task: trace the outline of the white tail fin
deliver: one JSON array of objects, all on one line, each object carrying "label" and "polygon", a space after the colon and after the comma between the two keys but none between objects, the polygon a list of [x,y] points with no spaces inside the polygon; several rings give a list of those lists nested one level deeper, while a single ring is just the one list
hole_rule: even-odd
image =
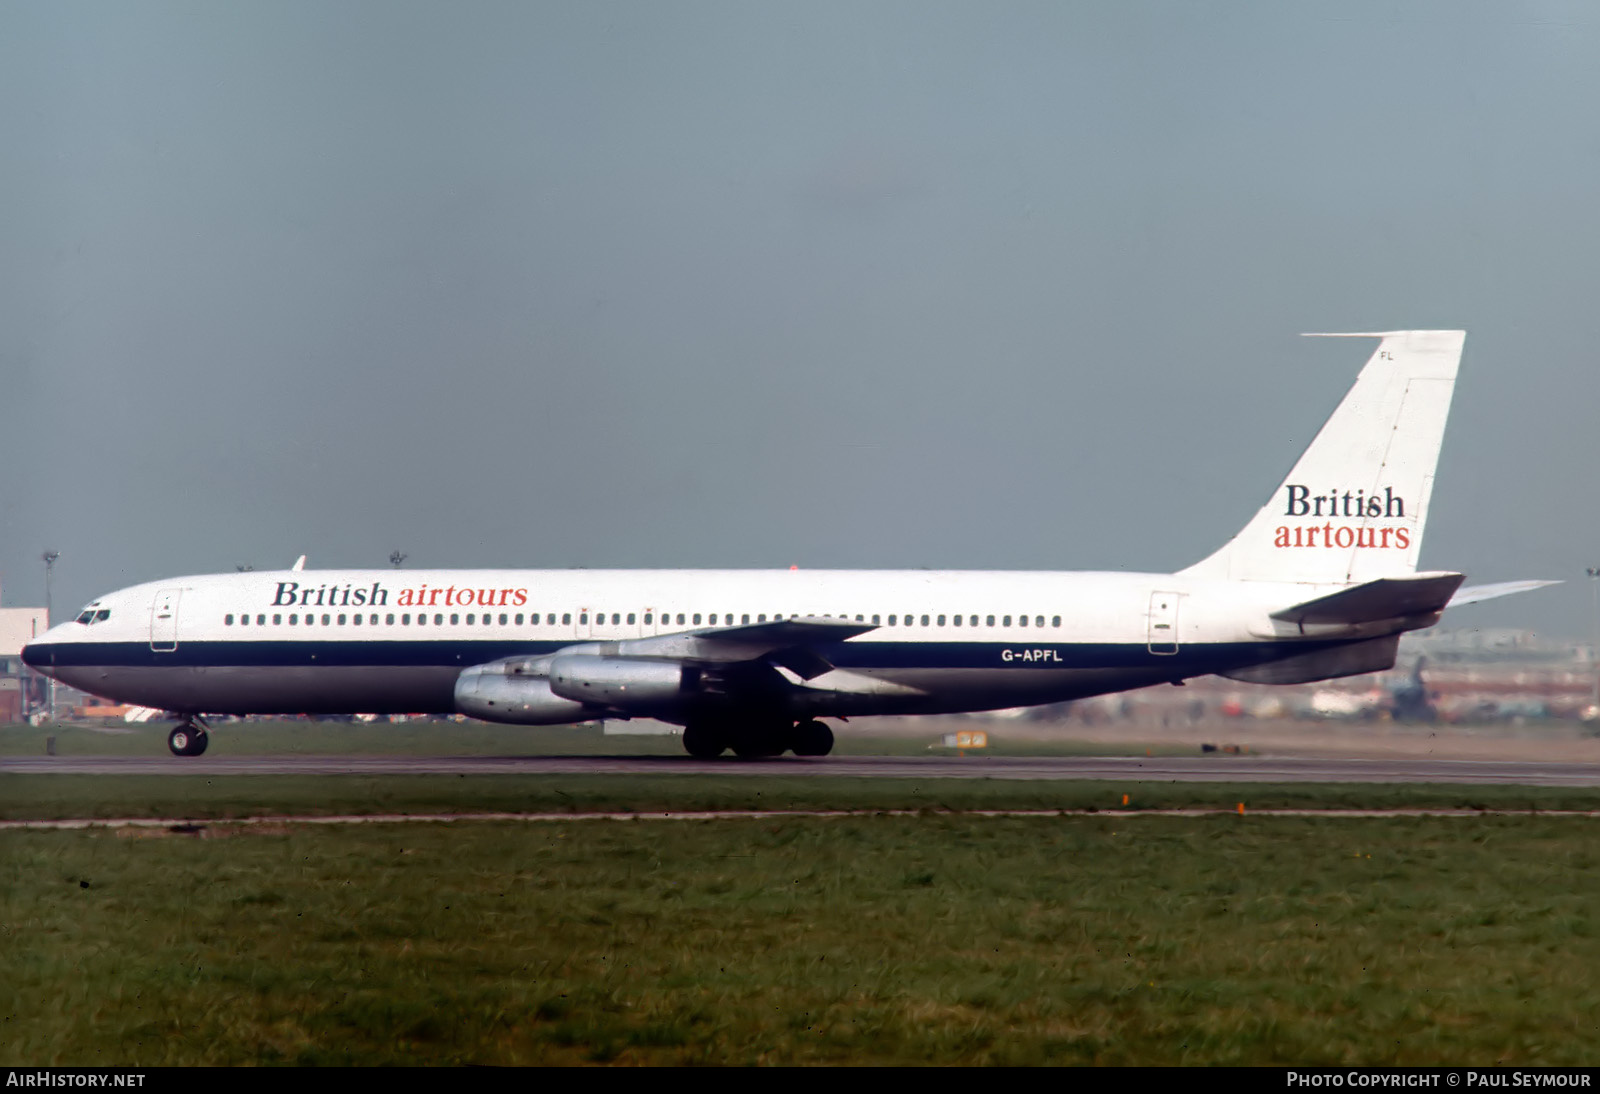
[{"label": "white tail fin", "polygon": [[1416,568],[1437,461],[1465,337],[1463,331],[1402,331],[1359,335],[1319,335],[1327,337],[1375,337],[1383,339],[1354,384],[1266,506],[1228,544],[1182,573],[1192,577],[1307,583],[1353,583],[1409,574]]}]

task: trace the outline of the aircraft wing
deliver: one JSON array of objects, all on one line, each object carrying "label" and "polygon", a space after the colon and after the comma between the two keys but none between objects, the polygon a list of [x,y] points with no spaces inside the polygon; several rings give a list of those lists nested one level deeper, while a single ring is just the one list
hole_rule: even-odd
[{"label": "aircraft wing", "polygon": [[1558,580],[1521,580],[1467,587],[1459,590],[1450,600],[1447,607],[1455,607],[1528,591],[1547,586],[1562,583]]},{"label": "aircraft wing", "polygon": [[[790,669],[802,678],[811,679],[833,667],[813,649],[818,645],[842,641],[875,629],[878,625],[833,618],[800,617],[779,621],[689,631],[614,642],[616,656],[679,660],[694,663],[725,663],[763,659]],[[605,643],[608,653],[614,644]]]}]

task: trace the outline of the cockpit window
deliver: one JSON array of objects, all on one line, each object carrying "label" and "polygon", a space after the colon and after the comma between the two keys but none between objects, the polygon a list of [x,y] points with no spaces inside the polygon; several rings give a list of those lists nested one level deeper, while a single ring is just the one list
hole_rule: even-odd
[{"label": "cockpit window", "polygon": [[75,623],[87,625],[104,621],[109,618],[110,609],[97,609],[92,605],[83,610],[75,619]]},{"label": "cockpit window", "polygon": [[99,623],[107,620],[111,613],[111,609],[99,609],[94,615],[92,622]]},{"label": "cockpit window", "polygon": [[86,610],[76,618],[76,622],[80,624],[88,624],[92,622],[95,613],[91,610]]}]

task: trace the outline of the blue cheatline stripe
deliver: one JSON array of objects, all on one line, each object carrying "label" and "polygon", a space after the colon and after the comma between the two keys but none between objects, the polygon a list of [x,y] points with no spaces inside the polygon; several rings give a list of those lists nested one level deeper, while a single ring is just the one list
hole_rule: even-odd
[{"label": "blue cheatline stripe", "polygon": [[[33,667],[343,667],[471,666],[514,656],[536,656],[552,653],[588,639],[532,640],[447,640],[409,641],[181,641],[175,651],[153,651],[148,643],[48,643],[26,647],[23,658]],[[1280,657],[1334,648],[1344,643],[1330,642],[1190,644],[1173,655],[1155,655],[1143,644],[1101,643],[1042,643],[1038,645],[986,642],[879,642],[830,643],[812,647],[832,664],[843,669],[1016,669],[1020,671],[1171,666],[1174,676],[1263,663]]]}]

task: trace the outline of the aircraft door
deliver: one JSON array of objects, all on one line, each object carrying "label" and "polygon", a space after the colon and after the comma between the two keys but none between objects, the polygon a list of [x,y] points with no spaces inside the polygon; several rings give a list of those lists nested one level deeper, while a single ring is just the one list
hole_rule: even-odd
[{"label": "aircraft door", "polygon": [[1147,640],[1149,652],[1158,655],[1175,655],[1178,651],[1178,615],[1179,595],[1173,592],[1157,591],[1152,593],[1149,602]]},{"label": "aircraft door", "polygon": [[178,607],[182,589],[159,590],[152,607],[150,630],[150,641],[152,652],[171,652],[177,648]]}]

